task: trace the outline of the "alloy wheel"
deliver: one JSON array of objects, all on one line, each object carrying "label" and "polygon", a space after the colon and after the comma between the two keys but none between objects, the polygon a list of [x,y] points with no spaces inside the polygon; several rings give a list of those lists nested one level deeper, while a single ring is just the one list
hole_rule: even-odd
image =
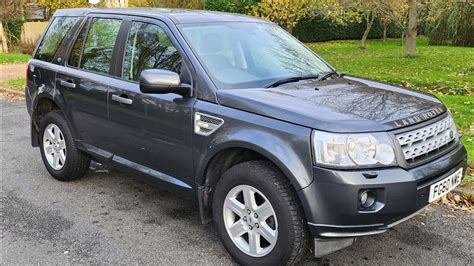
[{"label": "alloy wheel", "polygon": [[54,124],[49,124],[45,129],[43,135],[43,151],[49,165],[55,170],[60,170],[64,167],[66,160],[66,143],[63,134],[58,126]]},{"label": "alloy wheel", "polygon": [[261,191],[251,186],[247,185],[238,185],[229,191],[225,199],[223,213],[225,226],[229,236],[237,247],[246,254],[253,257],[261,257],[266,255],[271,252],[277,243],[278,233],[278,226],[276,214],[271,204]]}]

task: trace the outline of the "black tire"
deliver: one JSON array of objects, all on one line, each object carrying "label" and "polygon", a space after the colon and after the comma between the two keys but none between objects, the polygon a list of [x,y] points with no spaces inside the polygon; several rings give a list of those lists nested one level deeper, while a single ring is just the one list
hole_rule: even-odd
[{"label": "black tire", "polygon": [[[217,184],[213,197],[213,215],[219,236],[223,244],[232,257],[239,263],[245,265],[273,265],[294,264],[300,261],[304,257],[307,252],[308,242],[308,231],[301,207],[296,197],[294,189],[284,175],[272,163],[265,161],[249,161],[234,166],[225,172]],[[273,207],[276,216],[278,221],[278,235],[276,243],[272,251],[263,257],[253,257],[241,251],[235,244],[227,232],[224,220],[223,211],[225,198],[229,192],[238,185],[248,185],[254,187],[264,194]]]},{"label": "black tire", "polygon": [[[60,181],[70,181],[78,179],[85,175],[87,172],[91,161],[89,156],[78,149],[73,137],[71,129],[68,123],[59,110],[53,110],[45,115],[40,122],[39,140],[40,146],[40,150],[43,161],[49,173],[56,179]],[[51,124],[56,125],[62,132],[66,145],[66,157],[65,162],[61,169],[56,170],[51,166],[47,160],[43,146],[43,135],[46,127]]]}]

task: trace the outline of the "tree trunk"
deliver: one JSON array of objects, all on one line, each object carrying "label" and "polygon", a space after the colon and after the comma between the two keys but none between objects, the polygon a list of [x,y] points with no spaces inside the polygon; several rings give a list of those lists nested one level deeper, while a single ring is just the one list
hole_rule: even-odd
[{"label": "tree trunk", "polygon": [[387,23],[383,23],[383,42],[386,42],[387,36]]},{"label": "tree trunk", "polygon": [[408,0],[409,4],[409,17],[407,33],[407,39],[406,48],[405,52],[406,56],[415,56],[416,54],[416,49],[417,27],[417,1],[415,0]]},{"label": "tree trunk", "polygon": [[360,42],[359,48],[364,49],[367,47],[366,42],[368,35],[369,34],[376,15],[371,12],[366,18],[366,23],[367,21],[366,28],[366,29],[363,34],[362,38]]},{"label": "tree trunk", "polygon": [[0,46],[0,50],[1,52],[8,53],[8,47],[7,40],[3,26],[3,24],[1,20],[0,22],[0,42],[1,42]]},{"label": "tree trunk", "polygon": [[128,7],[128,0],[106,0],[105,2],[105,6],[111,8]]}]

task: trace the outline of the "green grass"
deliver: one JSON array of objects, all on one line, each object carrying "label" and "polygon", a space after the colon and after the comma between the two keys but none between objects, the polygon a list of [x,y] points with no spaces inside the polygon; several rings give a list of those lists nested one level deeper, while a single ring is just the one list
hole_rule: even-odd
[{"label": "green grass", "polygon": [[469,182],[474,182],[474,161],[474,97],[472,96],[446,95],[442,96],[438,95],[438,97],[450,110],[452,114],[456,124],[461,134],[463,135],[461,139],[466,148],[468,152],[468,163],[471,169],[470,172],[466,176],[466,180]]},{"label": "green grass", "polygon": [[28,62],[31,58],[31,56],[30,55],[11,53],[0,53],[0,64],[7,64],[24,63]]},{"label": "green grass", "polygon": [[320,43],[309,43],[309,47],[315,51],[341,72],[356,76],[364,77],[376,80],[418,89],[429,92],[436,92],[446,94],[453,94],[474,95],[474,48],[443,46],[428,46],[426,38],[420,37],[417,43],[417,56],[410,58],[404,57],[404,47],[400,45],[400,40],[392,39],[385,42],[378,40],[369,40],[367,49],[359,49],[356,40],[344,41],[335,41]]},{"label": "green grass", "polygon": [[[404,48],[400,44],[400,40],[389,40],[385,43],[380,40],[370,40],[367,49],[363,50],[358,48],[357,41],[335,41],[320,43],[312,43],[307,45],[340,71],[347,74],[390,83],[424,91],[436,94],[442,102],[446,104],[451,111],[458,128],[463,135],[462,140],[468,152],[469,164],[470,168],[474,170],[474,48],[442,46],[429,46],[423,37],[418,39],[417,48],[418,55],[412,58],[403,57]],[[474,171],[466,175],[467,182],[474,182]],[[453,94],[463,94],[463,96]]]},{"label": "green grass", "polygon": [[17,79],[13,79],[5,81],[0,83],[0,88],[4,88],[12,90],[23,91],[25,87],[26,79],[24,78],[19,78]]}]

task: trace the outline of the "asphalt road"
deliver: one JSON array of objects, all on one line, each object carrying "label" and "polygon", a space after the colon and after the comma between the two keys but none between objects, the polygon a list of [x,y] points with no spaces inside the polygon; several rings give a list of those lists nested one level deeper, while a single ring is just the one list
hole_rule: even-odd
[{"label": "asphalt road", "polygon": [[[220,243],[213,225],[200,225],[199,213],[194,203],[167,192],[142,179],[94,163],[88,174],[81,180],[67,183],[55,181],[47,172],[42,163],[39,149],[30,147],[29,118],[23,101],[10,101],[0,98],[0,127],[1,219],[0,229],[1,251],[0,264],[22,264],[29,263],[52,264],[76,263],[107,264],[227,264],[234,263]],[[304,263],[313,264],[425,264],[474,265],[474,215],[458,211],[453,211],[441,206],[431,206],[422,214],[381,235],[358,239],[353,246],[318,261],[309,255]]]}]

